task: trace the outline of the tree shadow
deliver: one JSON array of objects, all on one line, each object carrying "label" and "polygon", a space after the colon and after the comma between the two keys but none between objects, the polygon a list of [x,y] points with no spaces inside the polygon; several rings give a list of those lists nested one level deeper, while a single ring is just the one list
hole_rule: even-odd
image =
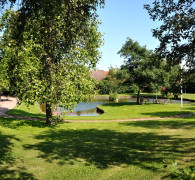
[{"label": "tree shadow", "polygon": [[3,180],[38,180],[33,176],[34,175],[25,171],[27,171],[26,168],[17,167],[16,169],[12,170],[11,171],[11,166],[8,165],[3,167],[0,166],[0,179]]},{"label": "tree shadow", "polygon": [[35,180],[35,179],[32,174],[31,174],[27,172],[26,173],[26,169],[21,167],[17,167],[17,165],[13,170],[13,165],[14,167],[16,163],[15,160],[12,155],[11,150],[12,145],[11,140],[13,140],[13,139],[18,141],[20,140],[16,138],[12,135],[4,135],[0,130],[0,179],[2,180],[6,179],[13,180],[19,180],[28,179]]},{"label": "tree shadow", "polygon": [[189,111],[184,111],[180,110],[182,111],[167,111],[159,112],[161,111],[157,112],[143,113],[140,114],[144,115],[148,115],[146,116],[150,115],[152,117],[167,117],[179,115],[189,114],[193,112]]},{"label": "tree shadow", "polygon": [[111,102],[106,104],[100,105],[103,106],[108,106],[115,107],[118,106],[116,107],[120,106],[131,105],[138,105],[134,102],[121,102],[117,103],[115,102]]},{"label": "tree shadow", "polygon": [[8,111],[7,110],[6,114],[15,116],[26,117],[37,118],[41,118],[45,119],[46,117],[46,115],[45,114],[37,113],[39,114],[33,113],[32,113],[25,111],[17,109],[12,109]]},{"label": "tree shadow", "polygon": [[1,154],[0,160],[0,164],[2,164],[4,162],[12,163],[13,162],[13,158],[10,152],[11,152],[11,147],[12,143],[10,142],[12,138],[13,140],[14,136],[8,135],[3,135],[1,131],[0,132],[0,156]]},{"label": "tree shadow", "polygon": [[8,111],[9,111],[9,109],[4,107],[0,107],[0,116],[4,116],[4,113]]},{"label": "tree shadow", "polygon": [[[22,126],[30,126],[35,127],[44,128],[46,127],[46,123],[44,121],[32,120],[25,120],[14,118],[12,118],[0,117],[0,126],[4,127],[8,127],[9,128],[14,129],[18,128]],[[51,128],[53,128],[56,126],[51,126]]]},{"label": "tree shadow", "polygon": [[[122,125],[127,126],[142,127],[152,129],[166,129],[164,128],[171,129],[190,129],[195,128],[195,120],[194,122],[195,116],[192,116],[190,117],[181,118],[184,120],[160,120],[140,121],[124,122],[119,124]],[[185,119],[189,121],[184,121]]]},{"label": "tree shadow", "polygon": [[[113,102],[114,103],[109,103],[101,105],[102,106],[106,106],[117,107],[129,105],[134,106],[134,105],[138,106],[142,106],[143,105],[139,105],[135,102],[121,102],[117,103]],[[146,105],[151,105],[151,103],[144,103],[144,107]]]},{"label": "tree shadow", "polygon": [[195,111],[195,105],[194,107],[184,108],[192,111]]},{"label": "tree shadow", "polygon": [[165,135],[159,135],[156,133],[144,133],[146,132],[138,133],[126,133],[118,132],[110,130],[84,129],[86,130],[56,130],[46,131],[44,134],[35,136],[36,139],[41,140],[41,142],[34,144],[28,144],[24,145],[24,149],[32,149],[40,151],[39,158],[43,158],[47,161],[52,163],[53,160],[58,160],[59,164],[73,164],[77,161],[81,160],[86,162],[85,166],[86,165],[94,165],[98,168],[105,169],[115,165],[137,165],[143,168],[150,169],[154,171],[160,171],[159,166],[156,165],[160,163],[162,164],[164,159],[170,159],[174,160],[184,156],[188,157],[190,152],[192,152],[192,146],[190,146],[191,142],[195,140],[195,139],[191,138],[185,138],[173,137]]},{"label": "tree shadow", "polygon": [[1,98],[0,101],[1,102],[7,101],[5,102],[9,101],[13,101],[11,100],[6,98],[4,99]]}]

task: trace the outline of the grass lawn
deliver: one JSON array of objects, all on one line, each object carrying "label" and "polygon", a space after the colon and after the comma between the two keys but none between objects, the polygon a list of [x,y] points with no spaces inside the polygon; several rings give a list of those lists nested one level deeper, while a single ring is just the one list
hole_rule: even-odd
[{"label": "grass lawn", "polygon": [[[68,116],[63,119],[84,120],[102,120],[121,119],[144,118],[159,117],[167,117],[177,115],[190,113],[195,112],[195,104],[184,104],[183,108],[180,107],[180,104],[170,104],[166,105],[162,104],[157,104],[147,103],[143,105],[136,105],[136,103],[127,102],[125,103],[117,103],[107,104],[99,106],[100,108],[104,110],[105,113],[99,116],[88,116],[90,117],[82,116],[76,116],[74,117]],[[38,103],[33,106],[29,106],[29,108],[28,108],[23,104],[7,112],[7,114],[14,115],[23,116],[34,117],[45,118],[45,114],[42,113],[40,109]]]},{"label": "grass lawn", "polygon": [[[195,94],[189,93],[183,93],[183,97],[184,99],[188,99],[195,100]],[[151,97],[156,98],[156,93],[141,93],[140,95],[144,97]],[[122,94],[120,95],[128,96],[132,96],[137,97],[137,94],[133,93],[128,93],[130,94]],[[158,98],[159,97],[162,97],[161,93],[157,93]],[[174,96],[173,95],[169,95],[169,98],[174,98]],[[180,95],[177,97],[180,98]],[[101,96],[105,96],[107,95],[103,95]],[[109,96],[108,94],[107,96]]]},{"label": "grass lawn", "polygon": [[[195,165],[195,116],[186,118],[146,121],[122,122],[78,122],[66,123],[51,127],[46,127],[45,122],[20,120],[0,117],[0,179],[14,179],[51,180],[55,179],[80,180],[102,180],[111,179],[122,180],[126,179],[139,180],[159,180],[163,177],[169,177],[173,162],[177,161],[180,167]],[[190,113],[195,111],[195,105],[188,105],[186,103],[182,109],[179,104],[170,104],[166,105],[160,104],[153,104],[137,105],[134,103],[114,103],[101,106],[101,108],[105,110],[105,114],[95,117],[67,117],[73,119],[124,119],[148,117],[162,117],[180,114]],[[23,104],[8,112],[13,115],[45,118],[45,115],[41,111],[38,104],[27,107]]]},{"label": "grass lawn", "polygon": [[[178,161],[179,167],[195,164],[195,116],[186,118],[164,120],[128,122],[80,123],[68,123],[62,124],[52,127],[45,127],[44,122],[20,120],[0,117],[0,179],[29,179],[50,180],[54,179],[83,180],[100,180],[111,179],[122,180],[126,179],[139,180],[158,180],[168,175],[174,161]],[[164,168],[165,162],[169,167]]]},{"label": "grass lawn", "polygon": [[195,94],[186,93],[186,95],[184,92],[183,96],[186,100],[187,99],[195,100]]},{"label": "grass lawn", "polygon": [[185,104],[183,108],[180,107],[180,104],[170,104],[166,105],[162,104],[155,104],[147,103],[143,105],[136,105],[136,103],[127,102],[125,103],[115,103],[98,106],[99,107],[104,110],[105,113],[99,116],[90,117],[80,116],[71,117],[69,116],[65,117],[65,119],[69,119],[84,120],[84,119],[89,120],[89,119],[94,120],[104,120],[119,119],[123,119],[142,118],[161,117],[165,117],[183,114],[192,113],[190,112],[195,112],[195,105],[189,104]]},{"label": "grass lawn", "polygon": [[26,106],[23,102],[21,105],[17,106],[14,108],[6,112],[6,114],[11,115],[19,116],[30,117],[45,118],[46,116],[42,111],[39,104],[37,103],[36,103],[33,105]]},{"label": "grass lawn", "polygon": [[[189,93],[183,93],[183,97],[184,99],[188,99],[195,100],[195,94]],[[141,93],[141,96],[146,97],[154,97],[155,99],[156,95],[155,93]],[[135,96],[136,98],[137,95],[133,93],[129,94],[131,96]],[[161,93],[158,93],[157,95],[158,97],[162,97]],[[174,98],[174,96],[172,95],[168,98]],[[177,97],[180,98],[180,96]]]}]

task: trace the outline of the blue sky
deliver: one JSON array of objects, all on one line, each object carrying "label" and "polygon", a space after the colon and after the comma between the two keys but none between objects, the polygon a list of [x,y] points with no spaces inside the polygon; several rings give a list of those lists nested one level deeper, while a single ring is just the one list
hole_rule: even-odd
[{"label": "blue sky", "polygon": [[98,9],[99,18],[102,23],[100,26],[100,32],[104,33],[104,46],[102,46],[100,50],[102,53],[102,57],[97,66],[97,69],[104,70],[108,70],[110,66],[115,67],[119,67],[123,63],[124,59],[120,57],[117,53],[125,42],[128,36],[129,37],[134,40],[139,42],[142,46],[146,45],[148,49],[152,49],[153,50],[159,45],[159,41],[152,36],[152,28],[159,27],[160,22],[154,22],[149,16],[147,12],[143,7],[144,4],[152,4],[153,0],[136,0],[138,1],[132,0],[106,0],[106,3],[104,9]]}]

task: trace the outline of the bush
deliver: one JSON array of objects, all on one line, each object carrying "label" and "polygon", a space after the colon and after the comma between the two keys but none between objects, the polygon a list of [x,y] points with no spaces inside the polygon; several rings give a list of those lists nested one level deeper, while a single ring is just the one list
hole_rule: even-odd
[{"label": "bush", "polygon": [[96,86],[96,89],[99,90],[99,94],[109,94],[111,91],[114,92],[117,90],[117,86],[114,84],[113,84],[109,81],[104,79],[104,80],[99,81]]},{"label": "bush", "polygon": [[110,101],[114,101],[118,99],[118,94],[116,92],[114,93],[111,92],[109,95],[109,99]]}]

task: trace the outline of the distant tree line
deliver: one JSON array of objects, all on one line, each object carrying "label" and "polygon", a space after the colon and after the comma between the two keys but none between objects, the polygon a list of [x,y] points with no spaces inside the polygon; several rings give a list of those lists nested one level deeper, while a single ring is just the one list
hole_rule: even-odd
[{"label": "distant tree line", "polygon": [[159,54],[147,49],[146,46],[141,46],[138,42],[128,38],[118,53],[125,59],[124,64],[119,68],[115,68],[111,67],[108,74],[106,78],[102,80],[97,83],[96,87],[99,91],[100,94],[109,94],[110,92],[125,93],[137,93],[137,98],[138,104],[140,101],[140,92],[155,92],[157,91],[162,93],[162,95],[166,96],[171,93],[176,97],[180,94],[181,80],[182,75],[183,82],[184,92],[192,93],[195,92],[195,78],[194,74],[189,74],[188,69],[181,69],[179,65],[169,66],[169,59],[160,57]]}]

